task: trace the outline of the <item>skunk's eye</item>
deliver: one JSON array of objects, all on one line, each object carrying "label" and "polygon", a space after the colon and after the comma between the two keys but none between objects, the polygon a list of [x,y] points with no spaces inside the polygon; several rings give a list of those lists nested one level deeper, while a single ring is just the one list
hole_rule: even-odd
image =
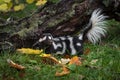
[{"label": "skunk's eye", "polygon": [[48,39],[52,39],[52,37],[48,36]]}]

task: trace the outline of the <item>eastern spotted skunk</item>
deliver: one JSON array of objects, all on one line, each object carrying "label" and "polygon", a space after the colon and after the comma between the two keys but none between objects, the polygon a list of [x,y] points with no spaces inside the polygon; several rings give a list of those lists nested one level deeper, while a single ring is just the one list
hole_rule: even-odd
[{"label": "eastern spotted skunk", "polygon": [[47,53],[52,53],[64,55],[64,54],[69,53],[71,55],[77,55],[75,54],[79,55],[83,54],[83,45],[86,38],[94,44],[99,41],[100,41],[102,36],[105,36],[106,30],[106,20],[105,22],[106,15],[105,17],[102,13],[101,15],[101,11],[100,9],[96,9],[92,14],[88,24],[87,25],[84,29],[82,33],[76,36],[69,36],[57,37],[53,38],[51,34],[48,33],[44,34],[43,35],[34,45],[33,43],[33,48],[46,48],[45,51]]}]

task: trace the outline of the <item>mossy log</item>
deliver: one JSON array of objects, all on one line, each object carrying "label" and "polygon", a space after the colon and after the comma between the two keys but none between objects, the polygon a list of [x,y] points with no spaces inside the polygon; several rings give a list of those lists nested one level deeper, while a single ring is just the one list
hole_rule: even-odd
[{"label": "mossy log", "polygon": [[[113,13],[118,12],[119,12],[120,5],[118,2],[116,8],[113,4],[114,7],[110,7],[113,1],[115,5],[116,4],[115,1],[117,0],[112,0],[110,1],[111,3],[109,3],[108,2],[107,7],[104,2],[105,1],[107,0],[59,0],[61,1],[55,4],[49,2],[45,5],[39,8],[38,9],[38,10],[31,15],[26,17],[19,20],[11,21],[4,21],[0,22],[0,42],[2,42],[6,41],[11,43],[16,48],[27,47],[31,47],[35,41],[39,39],[40,35],[41,35],[44,33],[50,33],[54,36],[70,35],[74,35],[78,33],[80,33],[80,31],[88,22],[91,14],[93,10],[98,8],[102,8],[107,15],[111,16],[112,15],[116,15]],[[116,18],[118,20],[120,20],[117,16]],[[2,45],[1,43],[0,47],[0,49]],[[115,14],[118,16],[120,16],[120,15]],[[114,10],[115,10],[117,11],[113,11]],[[111,13],[112,10],[113,12]],[[9,26],[9,30],[8,28]]]}]

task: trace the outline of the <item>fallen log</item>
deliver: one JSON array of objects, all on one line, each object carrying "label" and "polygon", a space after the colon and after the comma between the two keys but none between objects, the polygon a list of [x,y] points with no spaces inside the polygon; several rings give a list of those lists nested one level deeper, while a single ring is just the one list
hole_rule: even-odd
[{"label": "fallen log", "polygon": [[[81,32],[79,31],[87,24],[91,14],[93,10],[98,8],[102,8],[105,13],[111,18],[115,18],[116,20],[120,20],[120,18],[115,16],[120,16],[119,11],[120,5],[120,1],[116,2],[116,0],[110,0],[109,3],[108,2],[106,7],[105,2],[107,0],[60,0],[59,2],[55,4],[48,2],[43,6],[41,7],[36,11],[32,14],[21,19],[10,21],[0,20],[1,21],[3,21],[0,24],[0,40],[1,44],[0,45],[3,45],[4,41],[10,42],[14,47],[15,48],[28,47],[32,47],[33,43],[36,42],[43,33],[51,33],[55,38],[55,36],[70,35],[74,35]],[[115,4],[111,6],[111,4]],[[9,26],[9,30],[8,28]],[[1,50],[1,46],[0,48]],[[115,5],[116,4],[118,5]]]}]

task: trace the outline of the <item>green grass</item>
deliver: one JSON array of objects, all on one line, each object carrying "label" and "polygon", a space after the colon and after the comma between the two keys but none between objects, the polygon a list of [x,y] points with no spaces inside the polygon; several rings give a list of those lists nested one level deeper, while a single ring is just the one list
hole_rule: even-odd
[{"label": "green grass", "polygon": [[[12,53],[10,54],[6,52],[0,54],[0,80],[120,80],[120,38],[119,31],[120,29],[113,30],[114,27],[115,29],[116,24],[114,25],[113,24],[109,26],[115,26],[110,30],[109,31],[109,35],[111,35],[107,37],[106,40],[103,41],[102,44],[96,45],[86,43],[85,45],[85,49],[88,48],[90,49],[90,53],[88,55],[84,55],[80,56],[85,59],[84,60],[82,66],[78,66],[74,69],[76,70],[71,71],[70,74],[60,77],[55,77],[55,72],[61,68],[57,65],[52,65],[44,64],[41,62],[41,58],[37,55],[29,55],[18,53]],[[26,67],[26,69],[21,71],[11,67],[9,65],[7,62],[7,59],[10,59],[17,63],[22,65]],[[114,34],[117,32],[118,35]]]},{"label": "green grass", "polygon": [[[116,42],[113,38],[114,42],[113,44],[112,42],[111,44],[112,40],[104,44],[98,45],[86,44],[85,47],[90,49],[90,53],[87,55],[82,55],[82,56],[85,60],[83,61],[83,65],[81,66],[77,66],[76,69],[69,74],[61,77],[55,77],[55,72],[61,68],[57,65],[50,65],[41,63],[41,58],[37,55],[29,55],[17,53],[10,54],[6,53],[0,55],[0,75],[1,79],[6,80],[14,79],[17,80],[80,80],[81,76],[84,76],[83,80],[119,80],[120,78],[120,44],[120,40],[116,40]],[[18,63],[25,66],[26,68],[26,69],[22,71],[14,69],[15,68],[10,67],[6,60],[9,59],[10,59],[17,63]],[[95,60],[97,60],[97,62],[91,62]],[[24,76],[19,76],[22,75]],[[118,44],[115,44],[116,43]]]}]

